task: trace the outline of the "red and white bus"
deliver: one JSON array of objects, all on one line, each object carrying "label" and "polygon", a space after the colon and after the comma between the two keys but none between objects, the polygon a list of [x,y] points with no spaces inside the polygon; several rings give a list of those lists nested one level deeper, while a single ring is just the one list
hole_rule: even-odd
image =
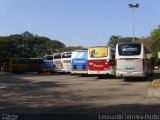
[{"label": "red and white bus", "polygon": [[90,47],[88,50],[88,74],[106,75],[116,75],[115,59],[115,49],[112,48],[108,46],[98,46],[94,47]]}]

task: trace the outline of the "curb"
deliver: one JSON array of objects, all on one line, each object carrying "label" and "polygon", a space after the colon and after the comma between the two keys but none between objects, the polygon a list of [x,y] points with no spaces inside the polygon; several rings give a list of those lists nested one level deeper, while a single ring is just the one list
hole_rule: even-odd
[{"label": "curb", "polygon": [[152,87],[160,87],[160,80],[153,80],[152,83]]}]

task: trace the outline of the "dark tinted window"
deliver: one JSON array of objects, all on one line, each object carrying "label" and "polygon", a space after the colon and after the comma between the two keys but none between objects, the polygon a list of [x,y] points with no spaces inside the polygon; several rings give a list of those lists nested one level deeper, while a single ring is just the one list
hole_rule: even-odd
[{"label": "dark tinted window", "polygon": [[71,53],[63,53],[62,58],[71,58]]},{"label": "dark tinted window", "polygon": [[61,54],[56,54],[55,56],[54,54],[54,59],[61,59]]},{"label": "dark tinted window", "polygon": [[126,56],[139,55],[140,55],[141,51],[141,44],[119,44],[118,49],[119,55]]},{"label": "dark tinted window", "polygon": [[47,60],[53,60],[53,56],[45,56],[44,59]]}]

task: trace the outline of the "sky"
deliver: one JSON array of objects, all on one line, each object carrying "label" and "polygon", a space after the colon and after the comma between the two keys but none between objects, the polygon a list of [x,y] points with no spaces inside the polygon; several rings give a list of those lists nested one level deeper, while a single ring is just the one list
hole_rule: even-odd
[{"label": "sky", "polygon": [[89,47],[93,46],[106,45],[111,35],[118,35],[124,37],[132,37],[133,33],[132,28],[133,18],[133,9],[128,7],[128,4],[140,4],[139,8],[135,8],[134,13],[135,19],[135,37],[145,37],[149,36],[152,30],[156,28],[160,25],[160,0],[0,0],[0,36],[7,36],[13,34],[20,34],[27,31],[40,36],[44,36],[61,41],[63,43],[67,46],[79,46]]}]

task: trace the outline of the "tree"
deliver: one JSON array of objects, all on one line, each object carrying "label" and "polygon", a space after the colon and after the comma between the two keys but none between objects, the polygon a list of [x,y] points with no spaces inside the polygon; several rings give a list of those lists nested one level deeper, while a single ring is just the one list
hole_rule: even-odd
[{"label": "tree", "polygon": [[153,48],[152,47],[154,42],[152,38],[151,37],[151,36],[147,37],[142,37],[140,40],[143,44],[146,49],[147,52],[149,53],[153,53]]},{"label": "tree", "polygon": [[[115,36],[111,36],[109,40],[107,45],[111,46],[111,47],[115,48],[117,43],[119,42],[117,41],[122,42],[132,42],[133,40],[133,38],[131,37],[125,37]],[[135,42],[139,42],[140,40],[141,39],[136,37],[135,40]]]},{"label": "tree", "polygon": [[154,41],[153,45],[152,46],[153,51],[156,52],[160,51],[160,26],[159,24],[158,28],[154,29],[151,33],[151,36]]},{"label": "tree", "polygon": [[81,50],[86,49],[84,47],[80,46],[71,46],[67,47],[63,47],[59,49],[59,52],[64,52],[77,50]]},{"label": "tree", "polygon": [[41,37],[37,35],[35,35],[31,33],[26,31],[27,32],[21,33],[23,34],[18,34],[7,36],[6,37],[2,36],[0,38],[0,64],[6,56],[7,57],[26,58],[29,58],[42,57],[46,54],[52,54],[54,53],[61,48],[63,48],[66,46],[63,43],[57,40],[52,40],[46,37]]},{"label": "tree", "polygon": [[117,43],[118,43],[119,36],[111,36],[109,40],[107,45],[111,46],[111,47],[115,48]]}]

